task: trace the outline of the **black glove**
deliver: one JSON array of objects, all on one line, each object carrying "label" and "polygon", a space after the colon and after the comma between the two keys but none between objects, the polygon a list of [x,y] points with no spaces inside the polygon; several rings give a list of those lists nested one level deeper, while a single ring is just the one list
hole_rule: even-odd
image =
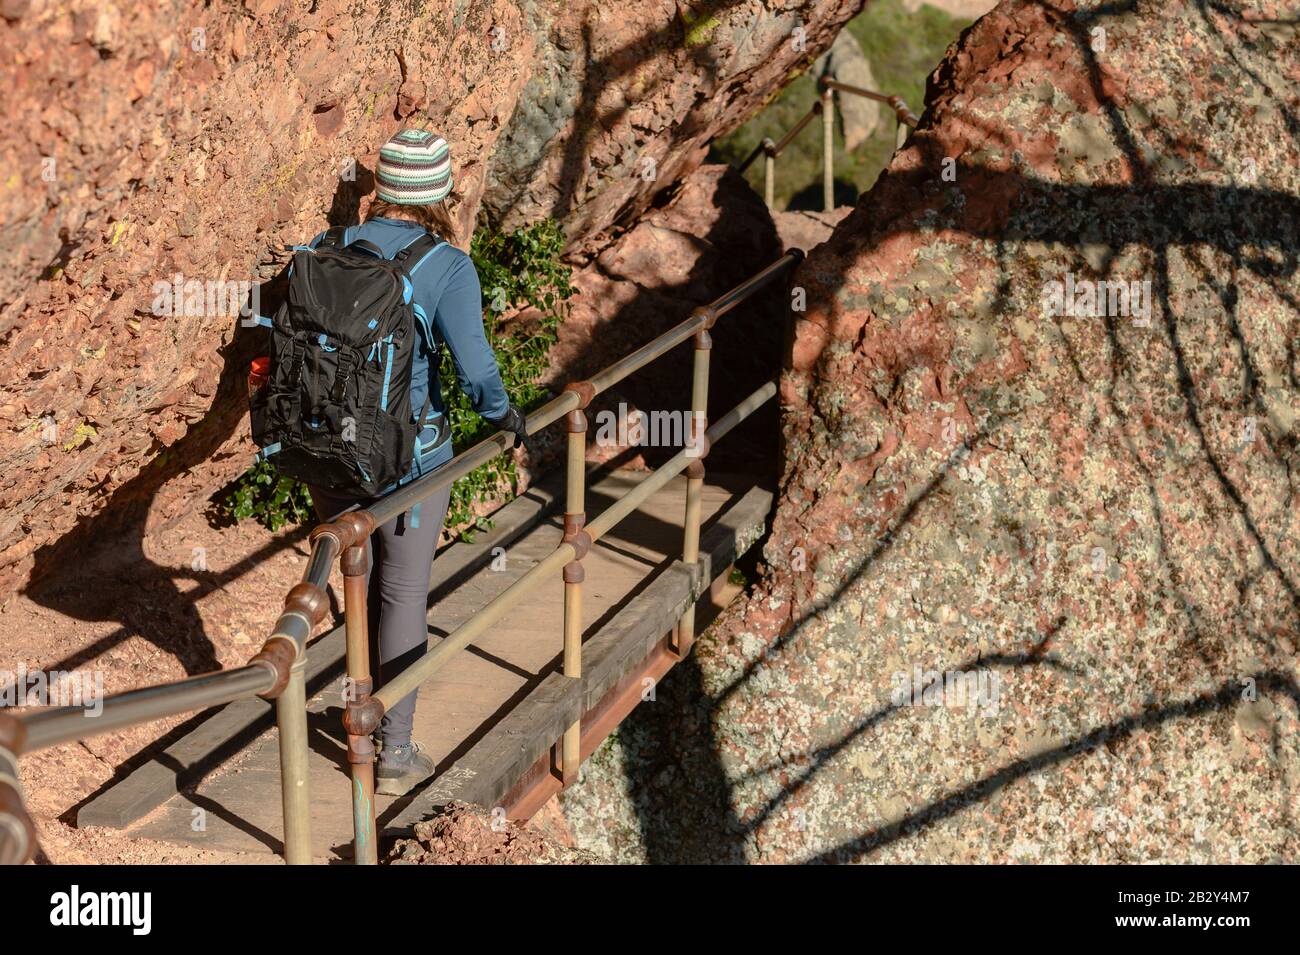
[{"label": "black glove", "polygon": [[510,404],[506,414],[500,419],[488,419],[492,424],[500,430],[510,432],[515,435],[515,446],[523,448],[527,451],[532,451],[532,444],[526,430],[526,420],[522,411],[517,406]]}]

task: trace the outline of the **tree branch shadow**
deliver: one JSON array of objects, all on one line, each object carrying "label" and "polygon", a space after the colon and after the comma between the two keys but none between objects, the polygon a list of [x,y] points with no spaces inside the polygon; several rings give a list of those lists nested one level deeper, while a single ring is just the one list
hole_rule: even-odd
[{"label": "tree branch shadow", "polygon": [[[858,861],[903,838],[917,834],[932,825],[956,814],[975,803],[989,799],[994,793],[1016,781],[1094,751],[1100,746],[1116,743],[1143,731],[1155,729],[1174,719],[1190,719],[1229,708],[1242,699],[1243,687],[1239,681],[1227,681],[1216,690],[1184,700],[1170,702],[1098,727],[1080,737],[1033,756],[1015,760],[976,782],[953,791],[924,807],[880,828],[870,830],[807,859],[806,863],[838,863]],[[1300,709],[1300,689],[1289,674],[1273,671],[1254,674],[1257,690],[1280,692]]]}]

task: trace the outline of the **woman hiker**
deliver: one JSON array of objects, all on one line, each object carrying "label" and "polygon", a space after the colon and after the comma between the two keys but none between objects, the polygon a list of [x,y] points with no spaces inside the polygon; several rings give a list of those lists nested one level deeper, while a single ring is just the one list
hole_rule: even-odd
[{"label": "woman hiker", "polygon": [[[514,432],[521,444],[525,437],[524,415],[508,401],[494,354],[484,335],[480,283],[470,256],[454,246],[458,229],[447,204],[454,188],[448,143],[440,136],[420,129],[403,129],[382,146],[376,172],[376,194],[364,222],[335,234],[334,246],[345,249],[355,243],[390,260],[427,233],[440,241],[416,261],[412,255],[404,263],[416,319],[415,349],[411,359],[410,402],[413,423],[424,413],[409,471],[392,486],[399,486],[439,468],[454,457],[438,376],[440,346],[449,348],[460,386],[476,412],[502,430]],[[369,540],[371,555],[368,589],[369,632],[378,635],[378,686],[391,679],[425,652],[427,644],[427,604],[431,565],[451,494],[449,487],[375,530]],[[376,792],[400,796],[434,773],[434,761],[411,736],[417,694],[413,692],[386,711],[379,729]],[[343,494],[307,480],[318,517],[326,522],[354,505],[364,506],[372,499]],[[308,248],[317,249],[329,232],[314,237]]]}]

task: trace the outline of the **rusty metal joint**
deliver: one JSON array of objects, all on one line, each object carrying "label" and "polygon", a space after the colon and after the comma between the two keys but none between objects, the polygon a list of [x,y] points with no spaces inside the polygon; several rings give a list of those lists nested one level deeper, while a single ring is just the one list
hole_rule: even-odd
[{"label": "rusty metal joint", "polygon": [[[572,531],[568,528],[570,515],[565,515],[566,530],[561,542],[569,544],[574,548],[574,561],[582,561],[589,551],[592,543],[590,535],[583,529],[580,522]],[[581,521],[586,515],[578,514],[577,518]]]},{"label": "rusty metal joint", "polygon": [[249,665],[260,666],[270,670],[275,679],[272,687],[260,695],[263,699],[272,700],[278,697],[283,691],[288,681],[291,668],[297,657],[298,651],[297,643],[289,636],[281,634],[273,634],[264,644],[262,648],[249,660]]},{"label": "rusty metal joint", "polygon": [[346,706],[343,721],[346,732],[352,736],[367,737],[378,728],[384,714],[385,708],[381,701],[372,697],[349,702]]},{"label": "rusty metal joint", "polygon": [[376,753],[375,746],[369,734],[360,736],[349,734],[347,738],[347,758],[349,763],[355,765],[363,765],[370,764],[375,761]]},{"label": "rusty metal joint", "polygon": [[322,621],[328,609],[328,598],[324,589],[314,584],[304,581],[291,588],[285,598],[284,609],[285,613],[298,613],[310,622],[313,628]]},{"label": "rusty metal joint", "polygon": [[583,529],[585,525],[586,517],[585,511],[567,512],[563,515],[563,534],[562,541],[566,542]]},{"label": "rusty metal joint", "polygon": [[694,338],[694,346],[697,351],[704,351],[711,350],[712,346],[712,339],[707,327],[703,327],[696,331]]},{"label": "rusty metal joint", "polygon": [[370,569],[369,548],[363,543],[357,543],[343,550],[340,559],[340,567],[345,577],[354,577],[365,576]]},{"label": "rusty metal joint", "polygon": [[714,325],[718,318],[719,314],[716,309],[708,305],[704,305],[694,308],[691,314],[692,317],[699,317],[703,319],[703,323],[700,329],[696,333],[698,343],[698,335],[702,332],[706,333]]},{"label": "rusty metal joint", "polygon": [[563,581],[567,584],[575,584],[582,583],[585,579],[585,571],[581,560],[574,560],[563,567]]},{"label": "rusty metal joint", "polygon": [[596,390],[594,385],[590,381],[582,380],[581,381],[571,382],[564,387],[563,391],[568,392],[572,392],[578,396],[579,401],[578,410],[587,408],[596,395]]},{"label": "rusty metal joint", "polygon": [[692,416],[690,433],[686,446],[691,462],[688,466],[688,476],[696,476],[691,470],[698,465],[701,477],[703,472],[703,462],[711,450],[711,443],[707,433],[707,419],[704,415]]},{"label": "rusty metal joint", "polygon": [[587,416],[582,409],[576,409],[566,415],[566,431],[571,434],[585,433],[588,429],[588,423]]},{"label": "rusty metal joint", "polygon": [[355,545],[361,543],[369,537],[375,528],[374,517],[367,510],[358,510],[345,513],[331,522],[316,526],[309,535],[309,539],[313,544],[319,536],[333,536],[338,543],[341,552]]},{"label": "rusty metal joint", "polygon": [[904,99],[900,96],[895,95],[889,97],[887,101],[888,105],[894,110],[898,121],[914,127],[918,122],[917,118]]}]

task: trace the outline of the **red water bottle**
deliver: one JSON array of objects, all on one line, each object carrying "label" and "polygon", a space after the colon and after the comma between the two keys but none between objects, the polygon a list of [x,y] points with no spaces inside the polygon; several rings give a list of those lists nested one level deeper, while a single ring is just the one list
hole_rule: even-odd
[{"label": "red water bottle", "polygon": [[266,385],[269,380],[270,366],[270,356],[259,356],[253,360],[250,365],[247,382],[249,396],[253,395],[256,391]]}]

